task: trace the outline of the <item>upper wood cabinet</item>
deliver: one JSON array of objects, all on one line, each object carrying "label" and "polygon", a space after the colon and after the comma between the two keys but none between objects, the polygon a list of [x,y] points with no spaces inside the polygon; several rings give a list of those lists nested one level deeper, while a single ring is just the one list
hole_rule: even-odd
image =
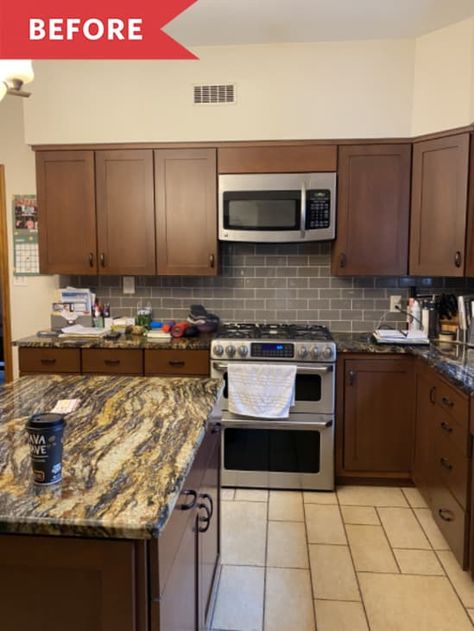
[{"label": "upper wood cabinet", "polygon": [[259,173],[326,172],[337,171],[337,145],[308,144],[290,145],[283,144],[279,146],[273,146],[223,147],[218,149],[218,170],[219,174],[232,173]]},{"label": "upper wood cabinet", "polygon": [[40,268],[42,273],[81,274],[93,274],[97,272],[97,251],[94,172],[94,151],[49,151],[36,153],[37,185],[37,192],[39,211],[39,236]]},{"label": "upper wood cabinet", "polygon": [[212,276],[217,274],[218,255],[217,230],[216,149],[176,149],[176,150],[155,150],[156,230],[157,252],[157,267],[159,275],[189,275]]},{"label": "upper wood cabinet", "polygon": [[153,171],[153,152],[149,150],[112,150],[95,152],[96,174],[96,186],[99,272],[105,274],[136,275],[146,275],[155,274],[156,265],[155,258],[155,221]]},{"label": "upper wood cabinet", "polygon": [[463,276],[465,263],[465,246],[469,169],[470,133],[464,133],[415,143],[413,153],[411,232],[409,273],[413,275],[456,276]]},{"label": "upper wood cabinet", "polygon": [[407,274],[408,256],[408,236],[410,201],[411,144],[388,144],[386,145],[352,145],[339,147],[338,174],[337,235],[332,254],[332,273],[339,276],[352,275],[403,275]]}]

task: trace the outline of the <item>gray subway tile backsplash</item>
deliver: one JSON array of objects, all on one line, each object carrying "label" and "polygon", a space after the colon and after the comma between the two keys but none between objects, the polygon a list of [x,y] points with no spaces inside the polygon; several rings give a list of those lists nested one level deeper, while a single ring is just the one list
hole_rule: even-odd
[{"label": "gray subway tile backsplash", "polygon": [[325,324],[336,332],[362,332],[372,330],[383,316],[389,322],[403,322],[406,318],[401,314],[388,314],[390,295],[402,295],[406,300],[409,287],[416,284],[418,293],[440,292],[457,293],[472,289],[473,285],[464,279],[369,277],[333,277],[330,273],[330,243],[280,244],[254,244],[224,243],[221,254],[221,274],[217,277],[136,277],[136,295],[123,295],[121,277],[61,277],[61,284],[93,288],[101,300],[110,303],[113,316],[133,316],[138,306],[152,305],[155,318],[182,319],[186,317],[191,303],[202,303],[207,309],[216,313],[225,321],[263,321],[270,322],[285,321],[305,323],[316,322]]}]

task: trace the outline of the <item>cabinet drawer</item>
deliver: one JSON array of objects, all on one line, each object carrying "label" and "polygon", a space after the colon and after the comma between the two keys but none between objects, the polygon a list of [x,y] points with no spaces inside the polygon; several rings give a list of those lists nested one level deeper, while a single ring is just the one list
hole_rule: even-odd
[{"label": "cabinet drawer", "polygon": [[118,349],[83,349],[82,354],[82,364],[84,373],[97,374],[115,374],[138,375],[143,374],[143,352],[140,350]]},{"label": "cabinet drawer", "polygon": [[451,414],[448,413],[441,410],[437,407],[434,412],[433,416],[434,430],[434,435],[442,437],[445,441],[457,449],[462,455],[467,456],[468,454],[468,434],[467,429],[456,421]]},{"label": "cabinet drawer", "polygon": [[464,566],[465,548],[465,539],[466,513],[457,502],[450,492],[445,487],[437,487],[433,494],[433,516],[436,522],[451,548],[455,556],[461,565]]},{"label": "cabinet drawer", "polygon": [[436,402],[439,407],[445,411],[449,412],[455,420],[467,430],[468,428],[468,398],[456,389],[450,386],[446,382],[439,380],[436,385]]},{"label": "cabinet drawer", "polygon": [[465,454],[458,449],[442,430],[437,433],[435,447],[435,479],[440,479],[443,483],[451,492],[462,507],[466,510],[467,501],[468,459]]},{"label": "cabinet drawer", "polygon": [[209,351],[205,350],[164,350],[145,350],[145,375],[186,375],[207,376],[209,373]]},{"label": "cabinet drawer", "polygon": [[80,349],[33,348],[19,348],[19,369],[21,374],[34,373],[81,373]]}]

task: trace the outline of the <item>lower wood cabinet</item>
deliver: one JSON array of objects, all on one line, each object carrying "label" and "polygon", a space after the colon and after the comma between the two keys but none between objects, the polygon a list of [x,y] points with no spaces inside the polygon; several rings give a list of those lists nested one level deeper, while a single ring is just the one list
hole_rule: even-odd
[{"label": "lower wood cabinet", "polygon": [[149,376],[154,375],[181,375],[185,376],[200,375],[204,376],[209,374],[209,352],[205,350],[164,350],[145,350],[145,375]]},{"label": "lower wood cabinet", "polygon": [[338,392],[336,428],[338,433],[337,448],[337,472],[340,477],[410,479],[411,469],[414,427],[414,381],[413,362],[411,357],[393,356],[341,355],[338,360]]},{"label": "lower wood cabinet", "polygon": [[82,372],[85,374],[106,374],[143,375],[143,352],[138,349],[82,349]]},{"label": "lower wood cabinet", "polygon": [[22,347],[19,350],[19,368],[22,375],[38,373],[81,373],[81,353],[80,349],[35,348]]}]

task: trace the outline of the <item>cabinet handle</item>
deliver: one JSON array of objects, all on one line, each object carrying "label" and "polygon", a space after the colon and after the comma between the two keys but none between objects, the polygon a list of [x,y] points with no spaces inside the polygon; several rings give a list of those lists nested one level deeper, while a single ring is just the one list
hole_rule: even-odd
[{"label": "cabinet handle", "polygon": [[185,365],[185,361],[179,360],[171,360],[168,362],[170,366],[177,367],[184,367]]},{"label": "cabinet handle", "polygon": [[117,359],[105,359],[104,362],[107,365],[119,365],[121,362],[121,360]]},{"label": "cabinet handle", "polygon": [[212,252],[209,256],[209,264],[211,268],[214,268],[215,264],[215,256]]},{"label": "cabinet handle", "polygon": [[209,501],[210,509],[210,517],[211,519],[214,513],[214,504],[212,496],[206,493],[200,495],[200,497],[205,500],[207,500]]},{"label": "cabinet handle", "polygon": [[198,507],[200,509],[204,509],[206,513],[206,516],[198,516],[198,522],[204,524],[203,526],[198,526],[198,532],[203,533],[207,532],[210,526],[211,519],[211,515],[210,508],[205,504],[199,504]]},{"label": "cabinet handle", "polygon": [[436,401],[436,394],[437,390],[436,386],[432,386],[430,390],[429,396],[430,402],[434,404]]},{"label": "cabinet handle", "polygon": [[456,251],[454,259],[455,266],[459,268],[461,267],[462,261],[461,251]]},{"label": "cabinet handle", "polygon": [[347,263],[347,257],[345,253],[341,253],[339,257],[339,267],[342,268],[346,267]]},{"label": "cabinet handle", "polygon": [[355,381],[355,375],[356,375],[355,371],[351,370],[350,370],[348,374],[348,382],[350,386],[354,385]]},{"label": "cabinet handle", "polygon": [[454,521],[454,514],[448,509],[442,509],[442,508],[438,510],[438,512],[439,516],[445,521],[450,522]]},{"label": "cabinet handle", "polygon": [[46,365],[51,365],[56,363],[56,358],[41,358],[40,363]]},{"label": "cabinet handle", "polygon": [[179,505],[179,509],[185,511],[193,509],[196,505],[197,499],[197,492],[193,490],[185,490],[180,493],[186,497],[191,497],[192,499],[190,504],[182,503],[184,504]]},{"label": "cabinet handle", "polygon": [[89,267],[93,268],[94,266],[94,256],[92,252],[90,252],[88,258],[89,263]]},{"label": "cabinet handle", "polygon": [[445,396],[443,396],[441,400],[443,404],[444,405],[451,408],[454,406],[454,402],[447,397]]},{"label": "cabinet handle", "polygon": [[442,457],[440,459],[440,463],[443,467],[449,471],[452,471],[453,467],[446,458]]},{"label": "cabinet handle", "polygon": [[106,266],[106,262],[105,253],[101,253],[100,256],[100,263],[102,267],[104,267]]},{"label": "cabinet handle", "polygon": [[440,423],[440,427],[446,432],[450,434],[453,432],[453,428],[445,421],[443,421]]}]

